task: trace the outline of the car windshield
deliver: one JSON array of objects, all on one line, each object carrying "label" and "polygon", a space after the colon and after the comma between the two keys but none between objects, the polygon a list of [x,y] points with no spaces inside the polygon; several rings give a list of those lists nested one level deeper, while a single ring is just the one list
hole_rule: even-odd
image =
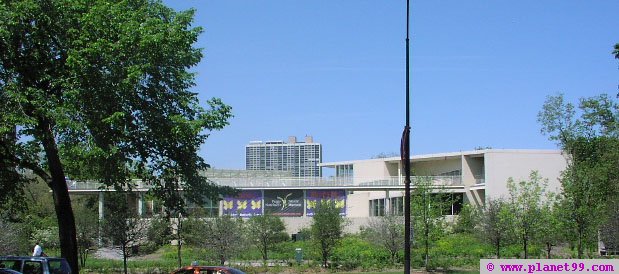
[{"label": "car windshield", "polygon": [[0,268],[5,268],[13,270],[20,271],[21,269],[21,260],[13,260],[7,259],[9,260],[4,260],[0,261]]}]

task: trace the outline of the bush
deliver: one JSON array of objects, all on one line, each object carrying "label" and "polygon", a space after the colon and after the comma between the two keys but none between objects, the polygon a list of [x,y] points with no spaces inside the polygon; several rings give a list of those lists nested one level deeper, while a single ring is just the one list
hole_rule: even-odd
[{"label": "bush", "polygon": [[336,247],[332,259],[337,265],[346,270],[351,270],[359,268],[366,270],[383,269],[390,266],[390,255],[386,250],[374,247],[373,245],[366,241],[355,235],[348,235],[342,239],[341,243]]},{"label": "bush", "polygon": [[451,267],[469,267],[478,268],[480,259],[485,258],[493,254],[492,246],[479,241],[474,235],[466,233],[459,233],[448,235],[437,241],[436,245],[430,250],[431,263],[433,267],[448,269]]},{"label": "bush", "polygon": [[163,217],[156,217],[151,220],[150,225],[147,232],[147,240],[156,246],[162,246],[169,243],[172,238],[172,231],[170,227],[170,222],[167,218]]}]

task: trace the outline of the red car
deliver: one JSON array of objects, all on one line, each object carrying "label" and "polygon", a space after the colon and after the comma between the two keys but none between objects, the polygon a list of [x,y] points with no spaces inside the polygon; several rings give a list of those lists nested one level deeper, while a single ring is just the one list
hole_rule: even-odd
[{"label": "red car", "polygon": [[246,274],[246,273],[237,269],[227,267],[219,266],[189,266],[173,271],[172,274]]}]

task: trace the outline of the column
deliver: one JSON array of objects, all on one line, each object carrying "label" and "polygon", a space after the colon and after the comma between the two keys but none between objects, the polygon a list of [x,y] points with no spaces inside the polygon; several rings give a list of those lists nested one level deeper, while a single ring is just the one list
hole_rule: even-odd
[{"label": "column", "polygon": [[391,208],[389,190],[385,190],[385,203],[384,212],[384,216],[386,216],[390,215],[390,206]]},{"label": "column", "polygon": [[144,202],[144,198],[142,193],[139,193],[137,199],[138,197],[138,216],[142,217],[143,216]]},{"label": "column", "polygon": [[98,235],[98,246],[102,246],[103,245],[102,236],[102,224],[104,217],[104,192],[102,191],[100,191],[98,195],[99,195],[98,207],[99,215]]}]

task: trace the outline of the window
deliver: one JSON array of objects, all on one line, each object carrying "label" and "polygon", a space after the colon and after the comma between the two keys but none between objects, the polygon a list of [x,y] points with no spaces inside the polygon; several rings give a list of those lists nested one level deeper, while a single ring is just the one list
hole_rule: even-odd
[{"label": "window", "polygon": [[42,267],[41,262],[30,261],[26,261],[25,263],[24,261],[23,272],[21,273],[26,274],[42,274]]},{"label": "window", "polygon": [[370,200],[370,216],[384,216],[385,212],[385,200],[383,199],[373,199],[375,200]]}]

